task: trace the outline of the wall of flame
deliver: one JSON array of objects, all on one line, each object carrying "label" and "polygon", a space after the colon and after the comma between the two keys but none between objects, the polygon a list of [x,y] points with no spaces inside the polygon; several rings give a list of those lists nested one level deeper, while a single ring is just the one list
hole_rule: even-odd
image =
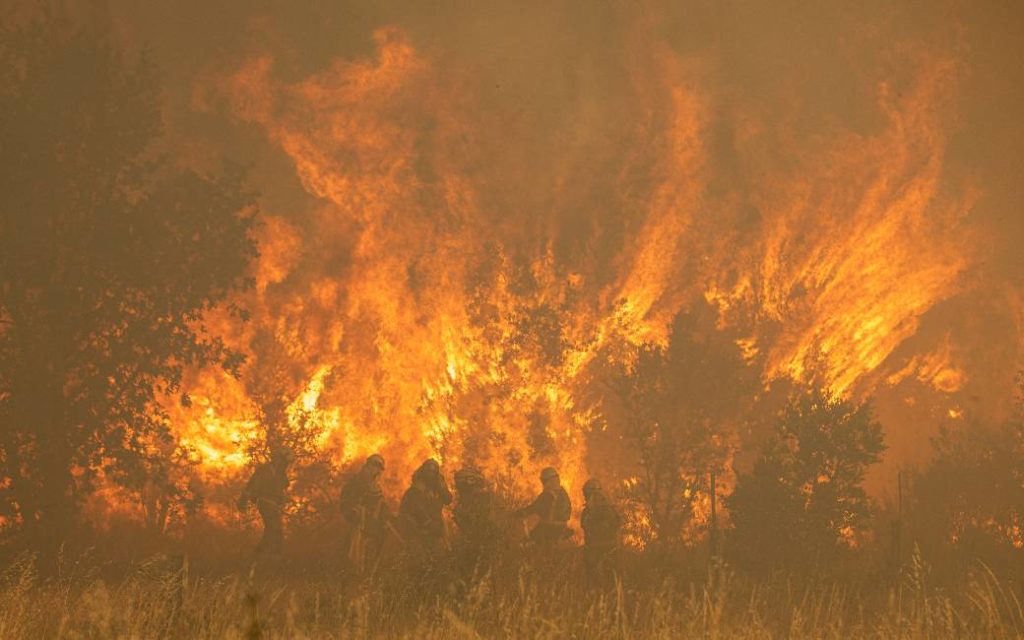
[{"label": "wall of flame", "polygon": [[[985,228],[974,222],[987,185],[953,160],[963,105],[961,87],[971,73],[957,44],[937,45],[958,26],[911,30],[916,36],[887,43],[903,16],[889,16],[874,30],[844,32],[844,42],[830,43],[827,31],[807,36],[804,47],[838,47],[837,96],[817,96],[799,73],[820,69],[809,62],[792,70],[753,65],[738,74],[727,55],[683,44],[695,28],[656,3],[602,9],[590,23],[570,3],[557,9],[495,10],[496,17],[435,18],[409,8],[378,23],[356,17],[339,31],[361,34],[344,54],[305,59],[268,16],[250,15],[242,26],[247,40],[180,81],[188,98],[168,116],[185,162],[202,164],[224,148],[254,154],[254,185],[265,197],[255,289],[240,301],[252,318],[210,317],[206,322],[249,358],[240,381],[211,370],[191,372],[188,407],[168,398],[174,433],[193,460],[192,473],[209,487],[236,487],[267,443],[268,406],[280,406],[279,431],[300,430],[317,458],[339,474],[377,450],[387,457],[389,491],[396,496],[412,469],[430,455],[452,470],[465,463],[479,464],[521,498],[533,490],[538,469],[554,464],[576,495],[587,475],[604,473],[587,454],[591,429],[610,426],[593,396],[591,365],[614,345],[665,344],[674,315],[697,305],[713,306],[720,326],[745,335],[735,345],[764,379],[816,380],[838,394],[877,401],[897,453],[921,448],[917,422],[962,419],[973,380],[956,301],[975,296],[984,273]],[[694,21],[736,20],[736,34],[752,28],[757,16],[712,15],[693,7]],[[1019,299],[1008,286],[1001,318],[1020,327]],[[749,46],[782,51],[781,36],[753,32]],[[776,61],[797,64],[791,52]]]}]

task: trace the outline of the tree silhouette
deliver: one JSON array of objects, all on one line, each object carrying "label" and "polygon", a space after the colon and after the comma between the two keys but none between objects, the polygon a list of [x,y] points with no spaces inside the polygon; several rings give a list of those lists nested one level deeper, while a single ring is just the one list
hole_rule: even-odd
[{"label": "tree silhouette", "polygon": [[933,460],[923,471],[915,475],[909,518],[914,538],[930,557],[951,557],[951,553],[966,558],[980,557],[993,566],[1004,564],[1019,555],[1019,548],[1024,546],[1024,397],[1024,384],[1019,380],[1016,412],[1000,425],[982,424],[969,418],[942,426],[933,441]]},{"label": "tree silhouette", "polygon": [[647,345],[640,348],[635,359],[610,379],[609,388],[614,391],[612,400],[617,401],[623,440],[637,458],[638,475],[626,488],[626,499],[646,513],[650,521],[650,531],[637,530],[634,534],[643,539],[671,544],[679,541],[701,493],[707,491],[707,473],[723,467],[731,447],[736,425],[757,394],[758,381],[756,370],[745,362],[732,334],[716,327],[714,310],[708,305],[698,304],[675,317],[668,346]]},{"label": "tree silhouette", "polygon": [[882,428],[874,418],[868,405],[830,397],[818,387],[793,395],[782,412],[751,473],[741,476],[733,493],[726,501],[734,527],[729,536],[729,550],[734,561],[754,570],[766,570],[782,565],[795,568],[816,566],[834,556],[844,542],[852,544],[866,525],[869,514],[869,502],[862,485],[867,468],[879,460],[884,448]]},{"label": "tree silhouette", "polygon": [[203,313],[248,283],[243,274],[256,249],[249,234],[255,210],[236,170],[217,178],[176,167],[151,151],[161,129],[159,93],[154,71],[145,60],[132,61],[116,46],[106,26],[81,26],[51,11],[31,24],[5,27],[0,35],[0,138],[5,167],[0,174],[0,436],[0,512],[8,524],[21,525],[33,541],[44,544],[64,541],[77,523],[76,508],[98,476],[139,486],[151,470],[159,476],[170,439],[157,394],[176,394],[184,366],[216,362],[235,370],[241,359],[203,330]]}]

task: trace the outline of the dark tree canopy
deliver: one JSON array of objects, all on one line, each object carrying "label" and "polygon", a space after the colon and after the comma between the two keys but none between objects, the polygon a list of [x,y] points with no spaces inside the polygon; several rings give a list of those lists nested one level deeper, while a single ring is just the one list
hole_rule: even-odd
[{"label": "dark tree canopy", "polygon": [[1024,403],[1019,392],[1016,412],[1001,425],[982,424],[970,419],[942,426],[933,441],[934,458],[931,463],[914,477],[909,523],[915,539],[928,556],[938,557],[951,555],[968,558],[979,557],[994,566],[1015,560],[1024,541]]},{"label": "dark tree canopy", "polygon": [[883,434],[868,405],[830,397],[819,389],[814,388],[794,395],[782,412],[751,473],[741,476],[733,493],[726,501],[734,527],[731,532],[729,548],[734,560],[752,569],[770,569],[777,565],[812,567],[829,560],[844,542],[853,542],[868,524],[870,503],[862,486],[866,470],[879,460],[884,449]]},{"label": "dark tree canopy", "polygon": [[667,346],[643,346],[630,365],[612,375],[609,386],[613,393],[608,401],[618,404],[627,445],[637,458],[638,480],[629,486],[626,498],[647,513],[650,520],[650,530],[635,532],[641,537],[668,544],[679,542],[700,492],[707,492],[709,472],[724,466],[739,423],[757,396],[759,383],[755,368],[747,365],[736,343],[737,336],[716,326],[715,310],[708,305],[699,304],[675,317]]},{"label": "dark tree canopy", "polygon": [[53,14],[26,26],[6,27],[0,35],[0,151],[4,159],[0,195],[0,513],[8,524],[32,525],[48,535],[63,536],[75,520],[75,508],[98,474],[134,487],[165,480],[170,445],[165,417],[157,403],[158,394],[176,394],[185,365],[215,362],[236,369],[240,358],[204,332],[202,314],[248,283],[244,273],[256,250],[250,234],[255,212],[252,196],[243,190],[239,171],[215,178],[174,166],[151,151],[161,132],[159,88],[152,66],[124,54],[105,27],[81,27]]}]

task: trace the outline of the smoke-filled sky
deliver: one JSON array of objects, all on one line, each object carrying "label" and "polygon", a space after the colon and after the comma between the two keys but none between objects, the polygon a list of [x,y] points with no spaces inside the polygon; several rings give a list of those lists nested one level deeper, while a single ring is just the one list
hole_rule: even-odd
[{"label": "smoke-filled sky", "polygon": [[[768,379],[822,369],[825,382],[843,393],[873,398],[888,435],[891,462],[917,461],[940,420],[997,420],[1009,409],[1022,346],[1024,147],[1024,10],[1010,2],[344,2],[110,2],[79,7],[82,16],[111,23],[131,49],[148,48],[165,81],[167,146],[183,164],[214,169],[223,159],[248,166],[264,212],[254,326],[228,330],[253,357],[250,378],[265,376],[261,361],[288,361],[298,393],[313,379],[340,421],[365,437],[393,422],[434,416],[433,401],[485,383],[537,386],[518,401],[558,404],[551,428],[581,420],[572,392],[578,367],[613,333],[634,344],[663,341],[671,315],[695,304],[710,304]],[[537,281],[527,297],[578,318],[565,329],[578,343],[555,372],[495,373],[479,345],[502,343],[482,329],[488,308],[500,315],[518,293],[503,265],[519,265]],[[449,425],[431,425],[399,444],[375,440],[364,446],[408,446],[420,456]],[[454,423],[477,409],[455,404],[442,412]],[[472,284],[497,291],[482,312]],[[270,355],[260,328],[287,356]]]}]

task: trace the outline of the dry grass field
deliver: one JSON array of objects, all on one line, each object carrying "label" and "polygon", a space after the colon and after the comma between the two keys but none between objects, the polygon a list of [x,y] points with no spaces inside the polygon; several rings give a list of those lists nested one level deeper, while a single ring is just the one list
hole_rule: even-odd
[{"label": "dry grass field", "polygon": [[637,573],[598,589],[586,584],[573,560],[537,572],[528,564],[495,571],[463,588],[413,587],[398,567],[359,583],[289,574],[262,575],[256,570],[213,576],[158,558],[142,563],[115,580],[83,560],[55,577],[40,577],[32,558],[23,558],[6,569],[0,589],[0,637],[9,640],[48,638],[452,638],[1018,638],[1024,635],[1024,618],[1019,591],[981,564],[966,572],[956,587],[930,584],[926,565],[914,557],[899,577],[874,580],[800,578],[779,574],[754,581],[720,565],[692,578],[642,580]]}]

